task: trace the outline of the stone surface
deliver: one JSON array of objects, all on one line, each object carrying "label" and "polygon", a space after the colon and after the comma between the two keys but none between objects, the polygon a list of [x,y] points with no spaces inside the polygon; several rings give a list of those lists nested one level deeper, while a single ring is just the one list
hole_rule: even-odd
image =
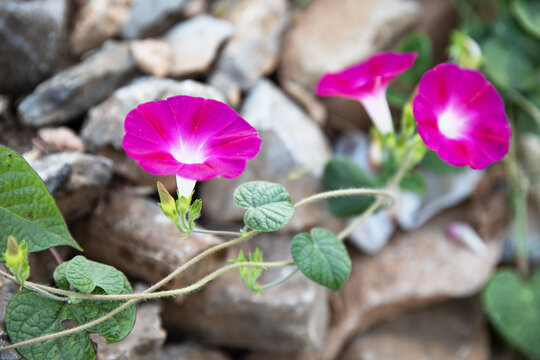
[{"label": "stone surface", "polygon": [[200,15],[174,26],[162,39],[169,44],[172,51],[172,65],[170,71],[170,75],[175,76],[181,76],[205,73],[210,67],[214,60],[220,47],[234,32],[234,26],[229,22],[225,20],[214,18],[208,15]]},{"label": "stone surface", "polygon": [[[295,349],[319,347],[324,340],[328,321],[327,291],[306,278],[299,272],[282,284],[264,292],[259,296],[249,290],[240,279],[237,271],[230,271],[207,285],[200,291],[187,295],[182,305],[170,304],[166,305],[164,322],[166,326],[181,330],[186,333],[200,338],[207,343],[237,347],[265,349]],[[291,236],[284,236],[265,234],[251,240],[241,247],[246,251],[254,251],[257,246],[263,253],[265,261],[281,261],[290,259],[289,248]],[[293,269],[289,267],[264,271],[260,278],[259,284],[267,284],[288,275]],[[226,258],[236,258],[239,248],[231,248]]]},{"label": "stone surface", "polygon": [[48,127],[39,129],[37,133],[40,144],[46,152],[57,152],[68,151],[85,152],[85,147],[81,138],[70,128],[61,126],[56,128]]},{"label": "stone surface", "polygon": [[100,50],[87,58],[82,62],[57,74],[39,85],[32,94],[25,98],[18,108],[20,120],[25,124],[36,127],[50,125],[62,124],[84,113],[87,109],[103,100],[119,86],[128,79],[134,68],[134,62],[127,44],[109,41]]},{"label": "stone surface", "polygon": [[442,304],[406,314],[388,322],[376,326],[367,332],[354,339],[346,348],[338,360],[379,359],[426,360],[432,359],[443,360],[485,360],[490,359],[488,337],[480,305],[471,300],[461,300]]},{"label": "stone surface", "polygon": [[98,199],[103,193],[111,179],[112,175],[112,162],[105,158],[99,156],[84,154],[76,152],[61,152],[63,153],[51,154],[30,163],[30,164],[42,179],[49,191],[53,196],[60,210],[68,222],[72,221],[90,213],[94,207]]},{"label": "stone surface", "polygon": [[344,345],[358,334],[382,320],[394,317],[405,311],[418,309],[444,300],[471,296],[481,290],[495,269],[501,253],[502,238],[486,239],[487,251],[479,255],[460,243],[447,239],[443,231],[449,223],[454,221],[468,219],[466,208],[462,206],[445,212],[428,222],[418,230],[407,234],[399,233],[395,235],[391,242],[375,256],[363,255],[357,250],[349,249],[353,264],[351,276],[340,290],[331,294],[331,304],[333,314],[330,327],[323,346],[317,351],[305,351],[298,353],[268,353],[256,359],[268,359],[281,358],[293,360],[307,360],[311,359],[330,360],[336,358]]},{"label": "stone surface", "polygon": [[0,118],[4,117],[8,111],[10,103],[8,98],[9,97],[0,95]]},{"label": "stone surface", "polygon": [[[243,218],[244,211],[236,206],[231,200],[234,189],[244,182],[255,180],[263,180],[282,184],[289,191],[294,202],[320,191],[320,168],[316,166],[314,170],[296,181],[290,180],[288,175],[304,167],[316,165],[330,156],[329,145],[322,132],[307,115],[269,80],[261,79],[247,97],[240,112],[244,119],[257,129],[262,140],[261,149],[257,157],[247,163],[246,171],[236,179],[216,179],[205,182],[201,188],[202,199],[214,199],[205,205],[205,214],[209,219],[219,221],[237,221]],[[307,206],[296,213],[288,226],[296,230],[303,229],[311,225],[325,226],[321,223],[328,215],[325,202],[320,202]]]},{"label": "stone surface", "polygon": [[81,135],[89,151],[98,153],[113,160],[115,173],[127,179],[136,185],[149,186],[154,190],[158,179],[163,182],[170,191],[175,187],[174,177],[157,177],[145,171],[137,165],[135,161],[125,155],[121,144],[125,132],[123,125],[125,117],[129,111],[133,109],[140,103],[162,99],[178,95],[186,95],[204,97],[224,101],[223,95],[213,87],[191,80],[177,81],[169,79],[163,79],[152,77],[144,77],[135,80],[130,84],[119,89],[105,101],[91,109],[81,131]]},{"label": "stone surface", "polygon": [[0,3],[0,53],[0,93],[9,94],[18,94],[30,90],[36,85],[50,75],[54,69],[61,48],[65,30],[67,0],[35,0],[29,1],[5,0]]},{"label": "stone surface", "polygon": [[105,41],[117,35],[121,28],[125,24],[129,17],[128,6],[131,0],[89,0],[80,10],[75,19],[73,29],[70,40],[71,50],[74,55],[79,55],[88,50],[98,47]]},{"label": "stone surface", "polygon": [[216,68],[209,81],[228,96],[229,100],[237,100],[240,90],[247,90],[254,86],[260,77],[270,74],[275,68],[279,53],[281,36],[289,21],[287,6],[287,0],[237,0],[224,9],[222,16],[232,22],[236,27],[235,33],[226,45],[217,63]]},{"label": "stone surface", "polygon": [[[18,285],[10,280],[0,277],[0,348],[6,346],[10,344],[8,335],[5,329],[5,316],[8,303],[11,298],[18,290]],[[6,352],[0,352],[0,360],[22,360],[23,358],[14,350],[10,350]],[[5,272],[9,272],[2,263],[2,265],[0,265],[0,269]]]},{"label": "stone surface", "polygon": [[292,29],[288,31],[283,41],[283,51],[279,71],[280,81],[286,86],[287,82],[291,81],[302,85],[311,91],[322,74],[329,71],[336,71],[361,60],[380,50],[401,35],[416,22],[420,9],[419,4],[413,0],[346,0],[337,2],[332,0],[313,0],[297,18]]},{"label": "stone surface", "polygon": [[160,315],[161,309],[161,305],[157,303],[144,303],[137,306],[137,312],[136,321],[134,327],[128,336],[121,341],[113,344],[106,344],[103,338],[98,337],[98,355],[100,360],[155,360],[160,352],[166,338],[166,331],[162,328]]},{"label": "stone surface", "polygon": [[156,35],[158,33],[176,22],[184,15],[188,15],[192,16],[204,10],[204,5],[205,1],[197,0],[132,0],[129,9],[129,21],[122,27],[121,34],[124,39],[133,39]]},{"label": "stone surface", "polygon": [[203,347],[195,343],[185,343],[187,344],[173,345],[169,345],[164,347],[160,360],[229,360],[230,358],[222,352],[217,350],[212,349]]},{"label": "stone surface", "polygon": [[[101,201],[90,218],[88,223],[80,222],[74,228],[73,233],[75,238],[85,250],[85,255],[116,267],[127,275],[144,281],[148,283],[154,283],[160,280],[199,253],[221,242],[219,238],[209,235],[192,233],[185,239],[175,225],[164,216],[155,200],[151,200],[122,193],[116,190]],[[171,281],[166,287],[175,288],[190,284],[214,269],[224,254],[219,253],[210,256],[188,269],[180,276]]]},{"label": "stone surface", "polygon": [[152,39],[144,39],[146,40],[133,41],[130,46],[133,55],[137,66],[140,70],[146,73],[160,77],[163,77],[169,74],[172,66],[172,50],[170,45],[162,40]]}]

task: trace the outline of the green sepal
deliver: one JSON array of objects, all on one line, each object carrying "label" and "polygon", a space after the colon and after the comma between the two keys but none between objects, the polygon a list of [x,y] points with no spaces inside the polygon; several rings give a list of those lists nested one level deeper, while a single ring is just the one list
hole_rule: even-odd
[{"label": "green sepal", "polygon": [[158,204],[160,207],[164,215],[168,218],[174,223],[178,223],[178,213],[176,203],[174,199],[170,194],[162,183],[158,181],[157,184],[157,188],[160,201]]},{"label": "green sepal", "polygon": [[189,210],[188,216],[190,221],[194,221],[197,220],[200,216],[200,215],[202,208],[202,200],[200,199],[196,199],[190,207]]}]

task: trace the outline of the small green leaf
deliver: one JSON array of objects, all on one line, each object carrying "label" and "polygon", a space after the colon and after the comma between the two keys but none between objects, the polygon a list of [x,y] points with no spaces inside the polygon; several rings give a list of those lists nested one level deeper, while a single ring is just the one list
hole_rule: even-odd
[{"label": "small green leaf", "polygon": [[291,244],[291,251],[292,257],[295,263],[305,276],[317,283],[336,291],[343,285],[349,276],[352,268],[351,261],[347,251],[344,245],[331,231],[321,228],[312,228],[311,234],[301,233],[294,237]]},{"label": "small green leaf", "polygon": [[[257,280],[261,273],[266,268],[261,266],[262,267],[242,267],[238,268],[239,274],[241,279],[248,288],[252,291],[258,294],[262,292],[261,286],[257,284]],[[249,262],[263,262],[263,254],[257,247],[254,253],[249,252]],[[234,264],[237,263],[246,263],[247,261],[242,250],[240,250],[237,259],[232,259],[228,261]]]},{"label": "small green leaf", "polygon": [[425,154],[420,164],[424,168],[432,171],[437,173],[446,174],[453,174],[461,172],[467,169],[467,167],[463,166],[460,167],[451,165],[442,160],[434,151],[428,150]]},{"label": "small green leaf", "polygon": [[69,290],[70,288],[70,284],[65,274],[65,269],[68,263],[64,262],[59,265],[58,265],[54,271],[53,275],[56,285],[59,289]]},{"label": "small green leaf", "polygon": [[[337,156],[328,161],[324,169],[323,178],[323,187],[326,191],[355,188],[376,188],[377,184],[374,178],[346,157],[342,156]],[[347,217],[362,213],[375,201],[375,197],[368,195],[360,195],[356,196],[352,196],[332,198],[328,200],[329,208],[333,215],[339,217]]]},{"label": "small green leaf", "polygon": [[405,174],[399,184],[399,187],[404,190],[420,194],[424,194],[427,190],[427,186],[425,178],[420,172],[410,172]]},{"label": "small green leaf", "polygon": [[67,281],[77,289],[83,293],[89,294],[93,292],[96,287],[101,288],[106,294],[118,294],[123,288],[123,274],[111,266],[88,260],[84,257],[79,255],[70,260],[65,267],[65,274]]},{"label": "small green leaf", "polygon": [[253,181],[241,185],[234,191],[234,201],[238,206],[247,210],[244,217],[244,223],[252,229],[265,232],[274,231],[279,229],[288,223],[294,213],[294,209],[291,202],[290,196],[284,187],[279,184],[262,181]]},{"label": "small green leaf", "polygon": [[531,1],[529,2],[521,0],[514,0],[511,4],[511,10],[514,16],[521,26],[529,33],[534,36],[538,39],[540,39],[540,3]]},{"label": "small green leaf", "polygon": [[[107,301],[81,300],[76,303],[64,303],[50,299],[24,288],[13,296],[8,305],[6,315],[6,328],[12,342],[18,342],[62,331],[64,330],[62,323],[66,320],[72,320],[76,326],[82,325],[103,316],[121,305],[122,301]],[[134,325],[135,319],[135,305],[132,305],[109,319],[91,328],[72,335],[21,347],[17,350],[28,360],[37,360],[46,359],[50,360],[73,359],[95,359],[95,353],[88,337],[89,333],[97,333],[105,338],[108,343],[120,341],[129,334]],[[120,293],[125,294],[133,293],[126,278],[122,275],[123,288]]]},{"label": "small green leaf", "polygon": [[487,314],[493,324],[498,331],[507,341],[532,359],[540,359],[540,269],[537,269],[528,281],[523,279],[513,270],[504,269],[497,272],[492,277],[483,292],[482,300]]},{"label": "small green leaf", "polygon": [[12,235],[20,241],[26,241],[29,253],[60,245],[68,245],[77,249],[82,250],[69,233],[65,222],[52,197],[39,177],[35,172],[21,156],[9,149],[0,145],[0,253],[6,250],[8,236]]},{"label": "small green leaf", "polygon": [[431,41],[427,35],[423,32],[417,31],[410,34],[404,39],[399,47],[399,51],[404,52],[417,52],[417,57],[412,68],[411,68],[399,76],[399,80],[410,89],[416,85],[424,73],[432,67],[433,59],[433,51]]}]

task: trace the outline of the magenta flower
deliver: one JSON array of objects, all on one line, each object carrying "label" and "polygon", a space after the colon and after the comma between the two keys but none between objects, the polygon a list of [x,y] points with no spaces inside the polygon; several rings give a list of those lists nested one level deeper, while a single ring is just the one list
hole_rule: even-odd
[{"label": "magenta flower", "polygon": [[474,169],[482,169],[503,158],[508,151],[511,134],[511,129],[505,113],[504,104],[501,98],[495,89],[480,72],[468,69],[463,69],[454,64],[447,63],[439,65],[424,74],[418,86],[418,93],[413,103],[413,111],[417,124],[418,132],[428,148],[437,152],[440,158],[452,165],[459,166],[469,165]]},{"label": "magenta flower", "polygon": [[403,53],[387,52],[376,54],[365,61],[335,73],[327,73],[320,80],[316,89],[316,95],[321,96],[341,96],[360,101],[368,113],[377,128],[382,133],[393,132],[393,126],[390,110],[386,98],[386,92],[388,84],[396,77],[408,69],[412,67],[417,56],[417,53]]},{"label": "magenta flower", "polygon": [[197,180],[201,181],[220,176],[231,178],[237,177],[245,170],[246,161],[255,157],[259,150],[261,141],[256,130],[227,105],[215,100],[186,96],[175,96],[166,100],[154,101],[141,104],[127,114],[124,125],[126,133],[123,139],[123,146],[127,154],[135,160],[142,168],[151,173],[161,175],[176,175],[180,194],[186,197],[190,194]]}]

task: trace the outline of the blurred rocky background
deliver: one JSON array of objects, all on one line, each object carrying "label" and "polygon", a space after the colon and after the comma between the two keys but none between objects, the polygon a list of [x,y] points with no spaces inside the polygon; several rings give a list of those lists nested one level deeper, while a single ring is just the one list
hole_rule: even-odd
[{"label": "blurred rocky background", "polygon": [[[359,165],[365,160],[367,117],[359,103],[342,99],[318,99],[312,95],[315,83],[324,72],[337,70],[382,50],[391,49],[411,31],[422,30],[431,38],[436,59],[444,59],[450,31],[457,25],[457,15],[450,0],[0,0],[0,142],[23,154],[50,189],[87,257],[106,262],[124,271],[133,283],[152,284],[202,250],[224,241],[216,236],[193,234],[185,240],[156,206],[155,182],[160,179],[172,191],[175,178],[156,177],[142,171],[121,149],[124,116],[139,103],[182,94],[212,98],[227,102],[260,132],[263,142],[261,151],[238,179],[216,179],[197,185],[197,194],[204,202],[201,224],[208,228],[241,228],[242,211],[233,204],[230,193],[242,182],[258,179],[283,183],[295,202],[321,189],[321,168],[314,168],[302,178],[292,181],[289,174],[328,158],[334,151],[350,155]],[[243,285],[235,272],[227,274],[197,292],[178,299],[140,304],[134,331],[122,342],[108,346],[97,339],[100,359],[245,360],[273,359],[440,359],[514,359],[517,355],[503,347],[487,324],[477,296],[500,261],[506,224],[489,209],[504,212],[504,181],[495,175],[464,173],[457,179],[431,178],[429,209],[418,199],[414,208],[380,213],[347,242],[353,261],[353,274],[339,292],[330,292],[296,273],[287,283],[256,296]],[[302,208],[282,232],[258,237],[243,249],[261,248],[269,261],[290,259],[288,248],[292,235],[316,225],[339,231],[346,223],[331,217],[324,202]],[[465,220],[474,225],[485,241],[485,250],[478,252],[445,236],[444,229],[450,222]],[[237,247],[207,259],[170,285],[176,287],[191,283],[237,256]],[[55,260],[48,252],[32,254],[32,276],[35,281],[50,282]],[[6,298],[15,288],[0,278],[0,322],[5,311]],[[289,269],[266,271],[261,282],[270,282],[287,274]],[[59,249],[65,259],[75,255],[68,249]],[[0,343],[9,340],[0,326]],[[0,358],[17,358],[17,354],[1,353]]]}]

